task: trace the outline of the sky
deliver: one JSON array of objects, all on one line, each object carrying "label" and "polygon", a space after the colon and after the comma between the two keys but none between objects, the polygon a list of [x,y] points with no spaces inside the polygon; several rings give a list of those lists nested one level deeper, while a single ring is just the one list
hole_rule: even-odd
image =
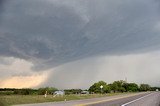
[{"label": "sky", "polygon": [[123,80],[127,79],[128,82],[142,83],[146,83],[152,86],[160,86],[160,28],[160,0],[0,0],[0,88],[35,88],[49,86],[53,86],[61,89],[76,88],[81,88],[86,89],[94,83],[100,80],[110,83],[116,80]]}]

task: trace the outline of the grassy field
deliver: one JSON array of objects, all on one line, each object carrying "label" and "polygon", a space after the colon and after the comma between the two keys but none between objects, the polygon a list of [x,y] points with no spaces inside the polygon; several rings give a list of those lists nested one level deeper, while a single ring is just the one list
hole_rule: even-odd
[{"label": "grassy field", "polygon": [[18,104],[22,104],[37,103],[49,102],[64,101],[66,99],[67,101],[72,100],[76,100],[85,99],[99,97],[110,96],[122,94],[123,93],[109,93],[111,94],[100,95],[102,94],[97,94],[81,95],[68,95],[56,97],[51,96],[53,95],[48,95],[46,98],[42,95],[0,95],[0,106],[6,106]]}]

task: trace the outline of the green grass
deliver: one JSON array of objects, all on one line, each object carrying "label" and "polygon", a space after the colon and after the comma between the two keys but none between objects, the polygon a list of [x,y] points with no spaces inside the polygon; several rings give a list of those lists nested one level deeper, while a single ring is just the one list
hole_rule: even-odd
[{"label": "green grass", "polygon": [[68,95],[56,97],[51,96],[53,95],[48,95],[46,98],[42,95],[0,95],[0,106],[5,106],[18,104],[22,104],[37,103],[49,102],[64,101],[66,98],[67,102],[69,100],[78,100],[83,99],[94,98],[99,97],[110,96],[122,94],[123,93],[111,93],[106,95],[105,93],[104,95],[98,94],[81,95]]}]

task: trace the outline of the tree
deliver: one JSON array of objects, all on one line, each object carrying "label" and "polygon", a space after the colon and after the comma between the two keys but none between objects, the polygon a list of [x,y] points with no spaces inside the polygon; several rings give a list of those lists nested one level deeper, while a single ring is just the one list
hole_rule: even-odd
[{"label": "tree", "polygon": [[106,85],[104,85],[103,88],[103,92],[106,93],[110,93],[111,91],[110,86]]},{"label": "tree", "polygon": [[137,84],[135,83],[124,83],[123,86],[127,92],[137,92],[138,90],[139,89]]},{"label": "tree", "polygon": [[101,93],[101,89],[100,86],[102,85],[103,86],[102,91],[102,93],[109,93],[110,92],[110,88],[107,84],[107,83],[103,81],[98,81],[100,82],[94,83],[89,89],[90,94],[91,93],[95,92],[93,93]]},{"label": "tree", "polygon": [[140,87],[140,91],[149,91],[151,89],[150,85],[146,84],[141,84]]},{"label": "tree", "polygon": [[16,89],[15,91],[14,89],[14,94],[23,95],[29,95],[34,94],[35,90],[31,89]]},{"label": "tree", "polygon": [[110,87],[113,92],[114,90],[114,94],[117,90],[118,92],[118,85],[115,83],[111,83],[113,84],[109,84]]},{"label": "tree", "polygon": [[160,92],[160,87],[151,87],[151,89],[149,90],[154,91],[159,90]]},{"label": "tree", "polygon": [[123,86],[124,82],[125,84],[126,82],[122,80],[118,81],[115,81],[111,84],[109,84],[112,91],[113,90],[115,92],[125,92],[125,88]]}]

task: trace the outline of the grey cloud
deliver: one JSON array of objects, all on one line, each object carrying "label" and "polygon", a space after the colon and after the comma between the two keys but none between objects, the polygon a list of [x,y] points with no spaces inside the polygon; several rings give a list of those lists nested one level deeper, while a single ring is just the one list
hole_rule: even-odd
[{"label": "grey cloud", "polygon": [[14,60],[12,58],[8,59],[0,57],[0,65],[10,65]]},{"label": "grey cloud", "polygon": [[30,72],[20,72],[17,70],[10,70],[4,69],[0,71],[1,72],[0,77],[2,79],[14,77],[19,77],[26,76],[30,76],[34,73]]},{"label": "grey cloud", "polygon": [[159,52],[155,53],[151,52],[153,53],[148,53],[120,56],[105,56],[92,58],[84,59],[66,64],[59,67],[56,67],[49,75],[48,80],[47,80],[41,85],[39,86],[55,86],[61,89],[76,88],[81,88],[85,89],[92,85],[94,83],[101,80],[105,81],[108,83],[112,83],[113,81],[120,80],[125,80],[126,77],[128,82],[135,82],[139,84],[143,83],[147,83],[151,85],[152,86],[160,86],[160,82],[159,75],[160,75],[159,66],[160,57]]},{"label": "grey cloud", "polygon": [[11,56],[25,59],[33,62],[36,66],[32,68],[38,70],[45,68],[54,67],[69,62],[80,59],[93,56],[104,55],[121,55],[125,54],[132,53],[148,52],[154,50],[159,50],[160,44],[160,35],[159,37],[160,32],[156,31],[153,29],[157,22],[160,22],[159,18],[159,6],[155,0],[140,0],[118,0],[120,1],[112,0],[70,0],[66,1],[50,0],[8,0],[7,2],[3,2],[3,11],[0,12],[0,56]]},{"label": "grey cloud", "polygon": [[[38,86],[55,86],[61,89],[67,88],[65,89],[74,88],[84,88],[84,89],[88,88],[89,84],[96,82],[97,80],[96,76],[98,75],[99,69],[98,70],[97,63],[98,65],[100,61],[99,60],[101,59],[94,58],[90,58],[88,59],[84,59],[77,61],[69,63],[66,64],[59,67],[54,68],[52,72],[50,72],[50,74],[45,82]],[[81,68],[78,68],[79,67]]]}]

